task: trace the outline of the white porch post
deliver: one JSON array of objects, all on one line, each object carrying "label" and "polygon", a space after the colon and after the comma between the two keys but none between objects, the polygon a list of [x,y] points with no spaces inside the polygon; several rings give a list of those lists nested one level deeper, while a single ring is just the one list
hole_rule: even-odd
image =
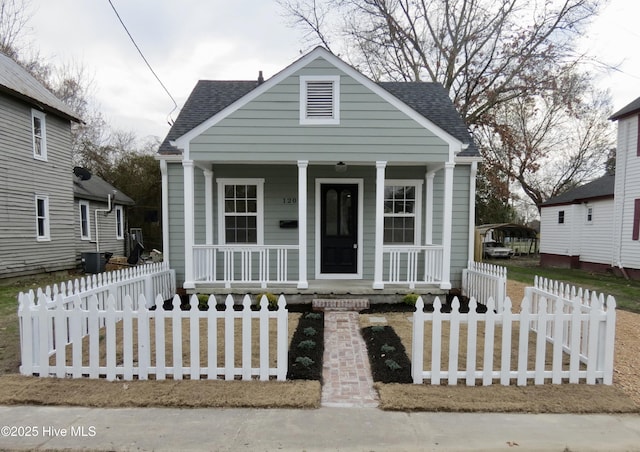
[{"label": "white porch post", "polygon": [[470,175],[469,208],[469,236],[468,257],[468,261],[471,262],[475,260],[475,214],[476,200],[475,196],[476,192],[476,179],[478,167],[478,162],[472,162],[470,170]]},{"label": "white porch post", "polygon": [[436,171],[432,170],[427,172],[425,176],[426,184],[425,209],[425,245],[429,245],[433,244],[433,207],[434,203],[433,198],[433,194],[434,180]]},{"label": "white porch post", "polygon": [[383,246],[384,242],[383,238],[384,230],[384,190],[386,161],[376,161],[376,208],[375,212],[376,216],[375,227],[374,274],[373,289],[384,289],[383,274]]},{"label": "white porch post", "polygon": [[203,169],[204,176],[205,180],[205,211],[206,239],[206,245],[213,245],[214,230],[213,232],[213,171],[209,169]]},{"label": "white porch post", "polygon": [[163,246],[162,250],[164,263],[165,262],[170,266],[170,258],[169,219],[168,174],[167,160],[160,160],[161,177],[162,185],[162,224]]},{"label": "white porch post", "polygon": [[193,257],[194,233],[194,162],[190,160],[183,161],[184,178],[184,220],[185,272],[185,280],[183,286],[186,289],[190,289],[195,288],[194,278]]},{"label": "white porch post", "polygon": [[440,286],[441,289],[446,290],[451,289],[450,274],[452,235],[452,223],[453,189],[453,174],[456,163],[448,162],[445,165],[444,194],[442,243],[443,247],[442,272],[442,280]]},{"label": "white porch post", "polygon": [[307,270],[307,173],[308,161],[301,160],[297,162],[298,168],[298,221],[299,243],[299,264],[298,289],[308,289]]}]

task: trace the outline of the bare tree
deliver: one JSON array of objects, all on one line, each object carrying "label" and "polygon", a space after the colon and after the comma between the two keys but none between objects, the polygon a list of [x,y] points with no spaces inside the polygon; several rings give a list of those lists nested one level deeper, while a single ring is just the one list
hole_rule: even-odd
[{"label": "bare tree", "polygon": [[468,124],[480,124],[492,108],[524,94],[530,94],[549,87],[565,68],[564,62],[580,58],[575,52],[575,38],[598,10],[598,0],[444,0],[437,1],[414,0],[279,0],[295,23],[316,38],[316,43],[333,46],[332,52],[346,54],[351,63],[375,79],[439,82],[446,88]]},{"label": "bare tree", "polygon": [[31,4],[29,0],[0,0],[0,52],[15,59],[19,53],[23,50],[24,40],[27,33],[27,25],[32,16]]}]

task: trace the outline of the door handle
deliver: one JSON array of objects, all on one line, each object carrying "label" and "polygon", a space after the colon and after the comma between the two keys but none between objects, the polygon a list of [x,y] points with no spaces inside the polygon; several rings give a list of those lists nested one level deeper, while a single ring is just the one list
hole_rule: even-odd
[{"label": "door handle", "polygon": [[353,249],[357,249],[358,248],[358,244],[356,243],[353,244]]}]

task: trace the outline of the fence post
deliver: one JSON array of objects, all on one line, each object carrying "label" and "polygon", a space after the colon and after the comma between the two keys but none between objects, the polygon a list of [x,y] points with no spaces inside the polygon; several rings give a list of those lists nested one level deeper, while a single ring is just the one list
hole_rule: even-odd
[{"label": "fence post", "polygon": [[288,369],[288,310],[286,307],[286,301],[284,295],[281,294],[278,300],[277,323],[277,381],[285,381]]},{"label": "fence post", "polygon": [[614,297],[608,295],[606,302],[606,319],[605,323],[606,333],[604,356],[604,362],[603,367],[604,373],[603,384],[608,385],[612,385],[613,372],[614,368],[615,329],[616,321],[616,302]]},{"label": "fence post", "polygon": [[33,299],[30,295],[21,292],[18,297],[19,305],[18,314],[20,325],[21,353],[21,359],[20,374],[27,375],[33,375],[34,345],[36,338],[35,334],[37,330],[33,328]]},{"label": "fence post", "polygon": [[423,384],[423,368],[424,364],[423,360],[424,337],[424,303],[422,298],[420,295],[416,301],[413,319],[412,357],[411,361],[413,382],[415,384]]}]

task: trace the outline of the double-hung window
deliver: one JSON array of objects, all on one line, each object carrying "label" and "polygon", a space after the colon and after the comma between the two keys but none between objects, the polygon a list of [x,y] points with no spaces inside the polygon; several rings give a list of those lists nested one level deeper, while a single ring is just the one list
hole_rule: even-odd
[{"label": "double-hung window", "polygon": [[90,225],[90,217],[89,202],[85,201],[79,201],[80,228],[81,240],[91,240]]},{"label": "double-hung window", "polygon": [[264,179],[218,179],[219,216],[221,223],[219,228],[220,238],[220,243],[229,244],[263,244],[263,193]]},{"label": "double-hung window", "polygon": [[50,241],[50,229],[49,198],[45,195],[35,195],[36,229],[36,237],[37,241]]},{"label": "double-hung window", "polygon": [[384,244],[391,245],[416,245],[420,243],[421,205],[421,201],[422,181],[398,180],[389,180],[385,182],[384,199]]},{"label": "double-hung window", "polygon": [[34,159],[46,161],[47,159],[46,130],[46,114],[38,110],[32,109],[32,128],[33,150]]},{"label": "double-hung window", "polygon": [[124,240],[124,210],[122,205],[115,206],[116,222],[116,239],[120,240]]},{"label": "double-hung window", "polygon": [[328,125],[340,123],[340,76],[300,76],[300,124],[307,125]]}]

